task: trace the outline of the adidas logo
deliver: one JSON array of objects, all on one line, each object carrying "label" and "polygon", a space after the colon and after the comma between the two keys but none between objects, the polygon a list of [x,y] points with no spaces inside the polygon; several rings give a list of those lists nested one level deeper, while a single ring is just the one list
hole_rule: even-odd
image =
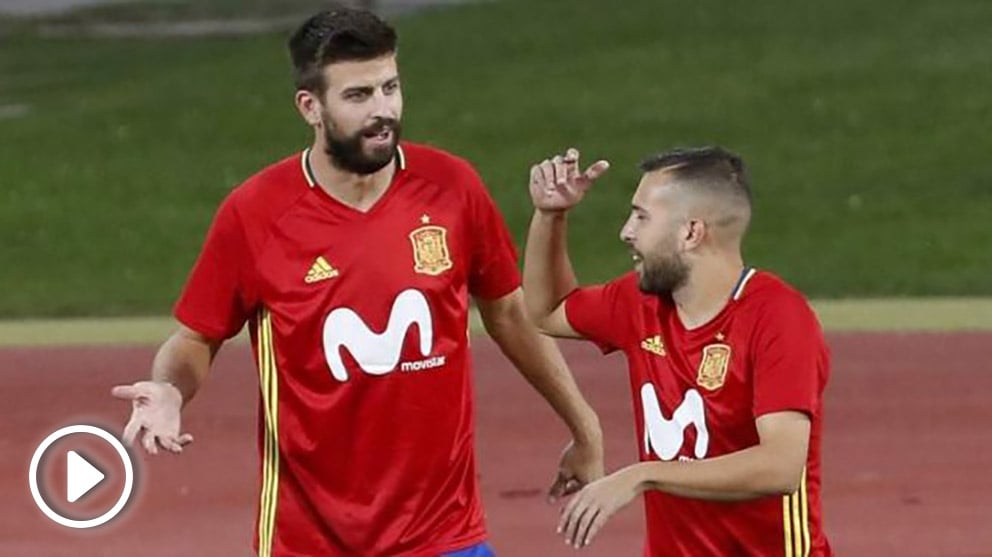
[{"label": "adidas logo", "polygon": [[318,256],[312,265],[304,280],[305,283],[310,284],[337,277],[340,273],[335,268],[328,263],[324,257]]},{"label": "adidas logo", "polygon": [[645,339],[641,342],[641,348],[647,351],[663,357],[667,355],[664,345],[660,335],[656,335]]}]

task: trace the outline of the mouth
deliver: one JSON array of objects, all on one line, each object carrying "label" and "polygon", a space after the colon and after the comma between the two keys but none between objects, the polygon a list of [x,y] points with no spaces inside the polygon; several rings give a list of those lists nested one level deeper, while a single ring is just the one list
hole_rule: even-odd
[{"label": "mouth", "polygon": [[369,142],[378,145],[387,145],[392,142],[394,135],[393,128],[387,125],[380,128],[367,131],[362,136]]},{"label": "mouth", "polygon": [[643,264],[643,258],[639,253],[632,251],[631,253],[631,257],[634,264],[634,268],[639,270]]}]

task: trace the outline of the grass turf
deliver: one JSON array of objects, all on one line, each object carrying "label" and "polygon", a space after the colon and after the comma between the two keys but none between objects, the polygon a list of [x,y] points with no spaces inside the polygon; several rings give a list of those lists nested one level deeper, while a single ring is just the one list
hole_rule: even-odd
[{"label": "grass turf", "polygon": [[[746,249],[750,264],[776,271],[812,296],[991,295],[992,168],[986,161],[992,140],[984,127],[992,118],[992,33],[992,4],[978,0],[925,3],[843,1],[801,5],[779,0],[744,6],[729,0],[672,1],[507,0],[432,12],[398,19],[406,105],[405,136],[445,147],[476,162],[520,241],[531,213],[525,189],[529,164],[572,144],[615,165],[574,216],[571,233],[572,256],[584,282],[604,280],[629,268],[629,258],[616,237],[638,176],[635,165],[643,156],[672,146],[719,143],[741,152],[750,164],[757,213]],[[27,26],[11,26],[0,37],[0,105],[27,105],[27,114],[0,119],[0,260],[0,316],[124,315],[167,311],[192,262],[213,211],[228,189],[264,165],[304,146],[311,137],[291,106],[292,91],[282,33],[223,39],[42,39]]]}]

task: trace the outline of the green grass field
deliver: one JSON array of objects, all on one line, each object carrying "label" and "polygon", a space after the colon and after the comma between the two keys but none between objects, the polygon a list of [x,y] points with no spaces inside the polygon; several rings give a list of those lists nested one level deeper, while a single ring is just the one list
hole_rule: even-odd
[{"label": "green grass field", "polygon": [[[814,297],[992,295],[992,171],[988,122],[992,122],[992,3],[976,0],[929,3],[842,1],[800,5],[782,0],[743,5],[729,0],[669,1],[504,0],[417,15],[398,20],[406,105],[406,137],[442,146],[475,161],[521,241],[530,212],[525,187],[529,164],[571,144],[615,166],[575,216],[572,228],[573,256],[583,281],[603,280],[626,269],[630,260],[616,238],[637,179],[636,164],[643,156],[672,146],[719,143],[741,152],[750,163],[758,208],[746,254],[753,265],[775,270]],[[28,105],[26,115],[0,119],[0,316],[134,315],[166,312],[194,258],[214,208],[229,189],[262,166],[306,145],[311,134],[294,112],[283,34],[221,39],[44,39],[22,24],[0,30],[0,105]]]}]

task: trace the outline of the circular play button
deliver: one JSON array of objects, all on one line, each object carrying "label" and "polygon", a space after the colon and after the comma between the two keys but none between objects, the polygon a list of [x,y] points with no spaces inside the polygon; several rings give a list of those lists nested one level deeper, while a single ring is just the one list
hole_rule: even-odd
[{"label": "circular play button", "polygon": [[[124,446],[114,435],[103,429],[88,425],[73,425],[58,429],[47,437],[36,449],[31,461],[29,475],[29,486],[36,505],[50,519],[63,526],[80,529],[96,527],[109,521],[121,512],[132,493],[134,485],[133,465]],[[113,470],[120,470],[120,474],[114,474]]]}]

